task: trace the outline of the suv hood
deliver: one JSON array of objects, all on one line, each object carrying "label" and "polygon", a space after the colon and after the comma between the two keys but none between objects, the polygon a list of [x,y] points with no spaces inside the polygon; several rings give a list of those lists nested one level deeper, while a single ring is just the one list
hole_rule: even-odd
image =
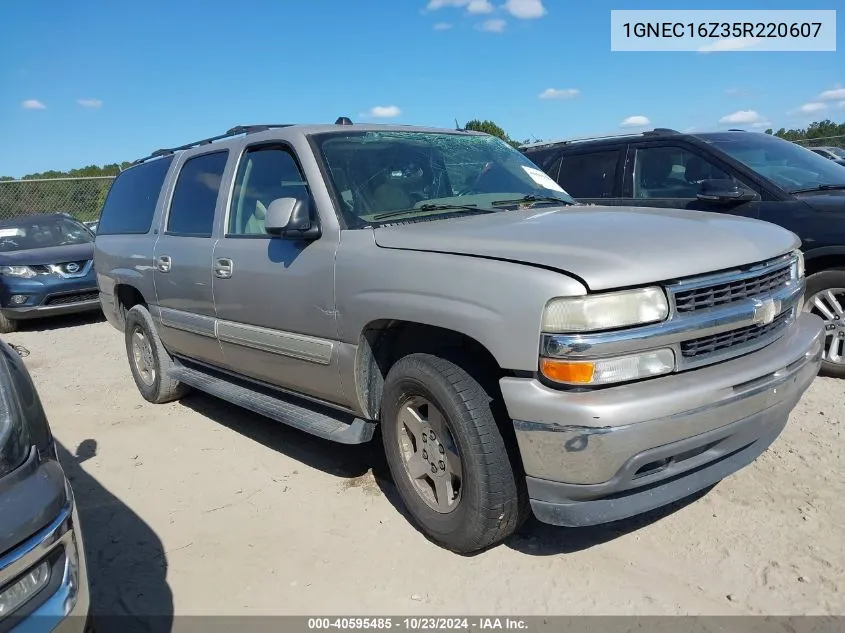
[{"label": "suv hood", "polygon": [[769,259],[799,247],[801,242],[793,233],[773,224],[739,217],[706,212],[628,207],[575,206],[568,207],[507,211],[440,221],[420,222],[374,228],[375,242],[381,247],[494,258],[551,268],[577,276],[593,291],[641,285],[712,272]]},{"label": "suv hood", "polygon": [[0,252],[0,265],[45,265],[76,261],[89,260],[93,258],[94,244],[92,243],[75,244],[6,252]]}]

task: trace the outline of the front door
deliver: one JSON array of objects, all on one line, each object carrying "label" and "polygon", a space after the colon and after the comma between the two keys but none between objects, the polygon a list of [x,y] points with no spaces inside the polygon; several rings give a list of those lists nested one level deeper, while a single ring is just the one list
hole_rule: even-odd
[{"label": "front door", "polygon": [[228,155],[228,151],[217,151],[188,158],[181,167],[171,199],[163,233],[157,239],[154,251],[154,277],[157,305],[151,307],[160,319],[159,334],[165,346],[171,353],[217,365],[222,365],[223,355],[215,333],[215,312],[212,282],[213,227],[218,195]]},{"label": "front door", "polygon": [[285,239],[268,235],[264,230],[264,215],[272,200],[284,197],[311,199],[310,192],[292,150],[279,144],[248,146],[239,164],[229,211],[213,254],[213,288],[218,319],[218,336],[228,368],[249,378],[332,402],[344,402],[338,368],[337,326],[334,308],[334,257],[338,242],[325,236],[313,241]]},{"label": "front door", "polygon": [[[629,147],[629,152],[621,202],[633,206],[685,209],[724,213],[752,218],[760,217],[760,191],[757,185],[747,180],[728,165],[694,147],[676,143],[656,141],[641,143],[632,143]],[[728,202],[701,200],[697,197],[703,180],[726,179],[755,194],[752,200]]]}]

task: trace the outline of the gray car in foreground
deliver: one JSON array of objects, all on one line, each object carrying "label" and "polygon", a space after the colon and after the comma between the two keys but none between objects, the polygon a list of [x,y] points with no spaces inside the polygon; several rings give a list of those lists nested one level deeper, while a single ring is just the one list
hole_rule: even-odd
[{"label": "gray car in foreground", "polygon": [[89,586],[81,532],[73,492],[59,463],[55,444],[38,395],[23,361],[9,345],[0,340],[0,631],[45,632],[69,632],[86,630],[89,607]]},{"label": "gray car in foreground", "polygon": [[414,521],[430,539],[456,552],[470,553],[504,540],[532,511],[540,521],[567,526],[586,526],[622,519],[691,495],[752,462],[775,440],[820,367],[822,320],[799,310],[804,289],[803,261],[795,234],[766,222],[698,212],[579,205],[525,156],[497,138],[471,132],[396,126],[355,125],[341,118],[336,125],[244,126],[199,142],[156,152],[117,176],[103,208],[95,245],[95,266],[103,310],[112,324],[124,333],[130,369],[142,396],[153,403],[172,402],[195,388],[331,441],[367,443],[379,428],[393,480]]}]

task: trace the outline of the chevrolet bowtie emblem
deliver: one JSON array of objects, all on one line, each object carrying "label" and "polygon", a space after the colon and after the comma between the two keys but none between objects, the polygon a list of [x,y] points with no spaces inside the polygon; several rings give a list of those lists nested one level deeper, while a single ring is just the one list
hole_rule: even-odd
[{"label": "chevrolet bowtie emblem", "polygon": [[775,318],[780,311],[780,301],[773,299],[768,299],[761,301],[759,300],[755,301],[753,320],[754,323],[760,325],[766,325],[772,323]]}]

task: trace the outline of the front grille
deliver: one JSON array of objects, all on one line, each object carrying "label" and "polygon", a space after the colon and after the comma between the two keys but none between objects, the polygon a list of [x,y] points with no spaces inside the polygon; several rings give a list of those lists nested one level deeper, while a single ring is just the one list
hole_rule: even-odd
[{"label": "front grille", "polygon": [[784,286],[791,278],[791,270],[789,265],[756,276],[703,287],[680,291],[674,294],[676,313],[687,313],[728,304],[745,299],[767,294]]},{"label": "front grille", "polygon": [[48,298],[45,304],[49,306],[68,305],[96,300],[99,300],[99,292],[95,290],[56,296]]},{"label": "front grille", "polygon": [[748,326],[726,332],[681,342],[681,352],[684,358],[693,358],[721,351],[758,340],[764,337],[773,336],[777,331],[785,326],[793,310],[787,310],[779,315],[770,324]]}]

